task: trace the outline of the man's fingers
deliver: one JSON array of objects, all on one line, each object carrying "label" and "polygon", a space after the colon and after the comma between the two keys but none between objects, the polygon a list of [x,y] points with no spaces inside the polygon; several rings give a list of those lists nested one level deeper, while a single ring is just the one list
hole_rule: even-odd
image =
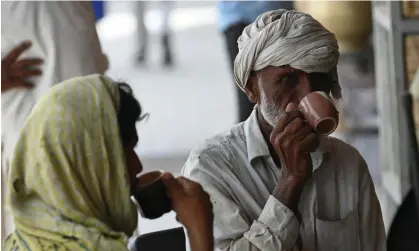
[{"label": "man's fingers", "polygon": [[167,172],[162,175],[162,179],[166,186],[167,186],[175,179],[173,175],[173,174]]},{"label": "man's fingers", "polygon": [[177,179],[172,176],[174,175],[168,174],[164,174],[162,178],[164,183],[167,189],[167,195],[172,198],[174,197],[178,197],[179,195],[183,194],[183,190],[184,190],[182,186],[178,181]]},{"label": "man's fingers", "polygon": [[202,188],[199,184],[184,177],[181,177],[177,178],[178,182],[182,185],[183,189],[189,194],[202,190]]},{"label": "man's fingers", "polygon": [[4,61],[8,61],[6,62],[11,63],[13,62],[26,50],[32,46],[32,42],[28,41],[24,41],[16,47],[8,54],[6,56],[4,59]]},{"label": "man's fingers", "polygon": [[286,106],[286,107],[285,111],[288,112],[293,111],[298,109],[298,107],[295,103],[291,102]]},{"label": "man's fingers", "polygon": [[23,59],[18,61],[15,65],[16,68],[33,67],[41,65],[44,61],[42,59],[38,58],[26,58],[28,59]]},{"label": "man's fingers", "polygon": [[173,178],[173,176],[169,175],[167,177],[163,176],[163,181],[165,184],[167,188],[169,197],[173,197],[180,196],[185,194],[192,194],[194,193],[202,190],[202,188],[199,184],[184,177]]},{"label": "man's fingers", "polygon": [[304,127],[304,123],[305,123],[302,118],[297,117],[286,126],[284,130],[284,133],[288,135],[292,135],[297,133],[298,132]]},{"label": "man's fingers", "polygon": [[270,136],[270,140],[273,145],[274,143],[274,142],[278,135],[283,133],[283,132],[288,125],[297,118],[302,119],[303,121],[303,116],[301,112],[297,110],[292,110],[294,111],[287,112],[282,115],[279,120],[276,126],[273,130]]},{"label": "man's fingers", "polygon": [[288,124],[296,118],[304,118],[302,113],[300,111],[296,110],[291,110],[293,111],[286,112],[281,115],[276,126],[273,131],[273,133],[279,133],[283,131]]},{"label": "man's fingers", "polygon": [[307,122],[303,122],[303,124],[295,134],[296,139],[300,141],[304,140],[309,134],[314,133],[312,128],[305,123]]}]

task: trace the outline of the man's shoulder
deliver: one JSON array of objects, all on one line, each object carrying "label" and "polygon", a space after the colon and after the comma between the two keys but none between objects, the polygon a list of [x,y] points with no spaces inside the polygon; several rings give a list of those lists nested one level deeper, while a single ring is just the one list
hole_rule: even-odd
[{"label": "man's shoulder", "polygon": [[332,137],[327,138],[329,150],[330,160],[336,168],[341,169],[343,172],[348,173],[346,172],[354,173],[355,170],[359,171],[363,173],[368,171],[367,163],[365,161],[363,157],[357,149],[353,146],[343,141],[343,140]]},{"label": "man's shoulder", "polygon": [[228,130],[217,134],[211,137],[206,139],[194,149],[191,151],[191,155],[204,156],[202,155],[209,156],[214,156],[221,155],[225,154],[228,149],[234,148],[240,145],[245,144],[245,138],[243,126],[243,123],[238,123],[240,124],[235,125]]},{"label": "man's shoulder", "polygon": [[216,167],[217,169],[229,166],[237,153],[246,150],[246,140],[243,127],[243,123],[238,123],[240,124],[235,125],[228,130],[217,134],[205,140],[199,145],[191,151],[190,155],[184,167],[188,169],[194,169],[199,167],[200,169],[205,168],[213,169]]},{"label": "man's shoulder", "polygon": [[353,158],[362,158],[362,157],[358,150],[353,146],[347,143],[340,139],[333,137],[327,137],[327,146],[329,151],[333,156],[338,157]]}]

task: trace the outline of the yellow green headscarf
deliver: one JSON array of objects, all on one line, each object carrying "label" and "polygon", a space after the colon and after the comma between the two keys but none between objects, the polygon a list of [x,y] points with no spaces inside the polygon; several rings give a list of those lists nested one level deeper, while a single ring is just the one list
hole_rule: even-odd
[{"label": "yellow green headscarf", "polygon": [[132,234],[137,224],[137,211],[129,199],[130,189],[128,173],[118,127],[117,115],[119,104],[119,89],[110,78],[100,75],[93,75],[72,79],[56,85],[34,107],[28,119],[17,145],[11,165],[8,181],[10,193],[8,197],[13,212],[16,230],[6,241],[5,250],[13,250],[17,247],[21,250],[127,250],[127,236]]}]

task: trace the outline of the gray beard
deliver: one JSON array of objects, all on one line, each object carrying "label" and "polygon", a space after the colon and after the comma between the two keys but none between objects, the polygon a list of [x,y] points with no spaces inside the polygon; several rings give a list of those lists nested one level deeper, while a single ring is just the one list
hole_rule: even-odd
[{"label": "gray beard", "polygon": [[264,119],[273,127],[275,127],[278,122],[279,119],[284,112],[281,109],[278,105],[272,102],[267,101],[266,96],[264,92],[261,92],[261,100],[260,107],[261,113]]}]

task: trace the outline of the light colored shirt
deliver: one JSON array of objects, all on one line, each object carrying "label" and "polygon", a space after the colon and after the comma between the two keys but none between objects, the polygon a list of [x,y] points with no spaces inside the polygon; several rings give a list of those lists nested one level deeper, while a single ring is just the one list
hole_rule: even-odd
[{"label": "light colored shirt", "polygon": [[220,250],[241,251],[254,250],[273,251],[297,250],[296,239],[301,236],[303,250],[339,251],[374,251],[386,249],[386,239],[380,206],[375,191],[374,186],[365,161],[356,149],[337,139],[330,137],[321,138],[318,150],[311,154],[313,162],[313,175],[305,184],[298,207],[302,217],[301,225],[292,211],[271,195],[280,177],[280,168],[276,166],[269,152],[267,144],[262,135],[257,119],[257,113],[255,109],[248,120],[235,126],[229,131],[209,139],[200,147],[192,152],[182,171],[183,175],[199,182],[210,195],[214,212],[214,235],[216,247]]}]

